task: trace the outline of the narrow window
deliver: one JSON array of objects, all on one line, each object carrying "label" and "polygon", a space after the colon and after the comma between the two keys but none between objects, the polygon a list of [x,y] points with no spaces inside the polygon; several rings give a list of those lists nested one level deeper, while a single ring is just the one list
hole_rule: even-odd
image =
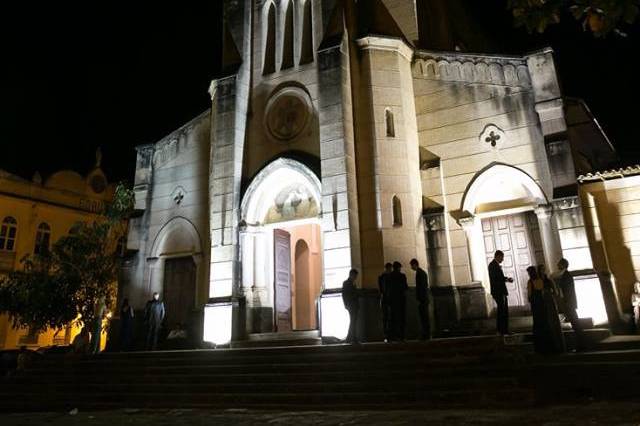
[{"label": "narrow window", "polygon": [[46,252],[49,248],[51,230],[49,225],[45,223],[41,223],[38,227],[36,235],[34,254],[42,254]]},{"label": "narrow window", "polygon": [[312,0],[306,0],[304,7],[304,14],[303,21],[301,51],[300,60],[300,64],[305,64],[313,62],[313,35],[312,12],[312,8],[311,6]]},{"label": "narrow window", "polygon": [[124,257],[126,250],[126,237],[123,236],[118,239],[116,247],[116,252],[115,252],[118,257]]},{"label": "narrow window", "polygon": [[294,29],[293,18],[293,0],[290,0],[287,7],[285,19],[284,36],[283,43],[282,60],[282,64],[281,69],[287,69],[293,66],[294,58],[294,50],[293,33]]},{"label": "narrow window", "polygon": [[395,137],[395,131],[394,116],[390,109],[386,109],[385,112],[386,135],[388,137]]},{"label": "narrow window", "polygon": [[15,218],[9,216],[5,217],[0,228],[0,250],[13,251],[15,247],[15,242],[17,230],[17,222]]},{"label": "narrow window", "polygon": [[393,226],[402,226],[402,210],[401,203],[400,199],[396,196],[394,196],[392,200],[393,212],[392,210],[393,216]]},{"label": "narrow window", "polygon": [[266,38],[264,54],[264,67],[263,74],[269,74],[275,72],[275,57],[276,53],[275,44],[275,8],[273,4],[270,4],[267,16]]}]

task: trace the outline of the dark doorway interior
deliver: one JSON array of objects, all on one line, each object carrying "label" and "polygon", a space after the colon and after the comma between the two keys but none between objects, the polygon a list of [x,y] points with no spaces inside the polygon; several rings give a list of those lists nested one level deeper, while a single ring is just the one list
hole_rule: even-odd
[{"label": "dark doorway interior", "polygon": [[165,270],[163,296],[166,312],[166,317],[165,321],[168,328],[171,329],[178,323],[183,324],[188,330],[192,327],[191,318],[195,305],[196,267],[192,257],[187,257],[173,258],[165,260]]}]

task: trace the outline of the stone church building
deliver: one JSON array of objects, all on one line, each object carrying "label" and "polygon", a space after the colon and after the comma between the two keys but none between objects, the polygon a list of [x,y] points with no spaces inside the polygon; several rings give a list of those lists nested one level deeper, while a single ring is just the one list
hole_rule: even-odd
[{"label": "stone church building", "polygon": [[607,304],[608,291],[595,271],[576,176],[608,167],[617,160],[615,152],[582,101],[563,98],[551,49],[516,56],[473,53],[473,37],[465,42],[458,27],[446,23],[446,0],[224,0],[222,74],[210,83],[211,108],[155,144],[138,146],[135,184],[137,217],[131,221],[128,248],[134,253],[124,267],[122,295],[141,308],[154,290],[160,292],[166,304],[169,327],[180,322],[206,341],[221,344],[283,333],[314,330],[324,337],[344,337],[347,318],[339,291],[351,268],[360,270],[362,318],[358,328],[364,340],[381,339],[376,280],[386,262],[401,261],[411,285],[415,279],[408,262],[415,257],[430,275],[435,333],[446,334],[491,317],[495,308],[488,292],[487,264],[497,248],[505,251],[504,273],[515,278],[508,291],[512,315],[528,315],[525,267],[543,263],[552,272],[559,258],[566,257],[576,272],[583,316],[620,309]]}]

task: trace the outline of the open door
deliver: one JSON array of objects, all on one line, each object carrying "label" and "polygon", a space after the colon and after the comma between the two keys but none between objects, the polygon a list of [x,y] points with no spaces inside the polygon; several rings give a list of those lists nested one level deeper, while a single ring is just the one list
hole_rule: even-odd
[{"label": "open door", "polygon": [[290,234],[286,231],[279,229],[274,229],[274,245],[275,301],[275,315],[276,331],[280,332],[291,331],[291,251]]}]

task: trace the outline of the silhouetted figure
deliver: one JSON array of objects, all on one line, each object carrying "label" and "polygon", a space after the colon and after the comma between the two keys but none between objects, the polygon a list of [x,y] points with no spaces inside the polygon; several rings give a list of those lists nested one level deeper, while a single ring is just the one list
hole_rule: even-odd
[{"label": "silhouetted figure", "polygon": [[496,317],[497,327],[497,332],[502,335],[506,335],[509,334],[508,318],[508,291],[506,286],[506,282],[513,282],[513,279],[504,276],[501,265],[504,259],[504,253],[498,249],[494,255],[494,259],[489,263],[488,268],[490,283],[490,288],[491,294],[495,301],[497,306],[497,313]]},{"label": "silhouetted figure", "polygon": [[74,354],[83,355],[89,352],[91,344],[90,334],[87,326],[84,326],[81,330],[81,332],[74,337],[72,344],[73,352]]},{"label": "silhouetted figure", "polygon": [[165,307],[163,302],[159,300],[159,294],[154,291],[152,300],[148,301],[145,308],[145,319],[147,323],[147,336],[145,349],[150,350],[156,350],[157,346],[158,337],[162,324],[162,322],[165,316]]},{"label": "silhouetted figure", "polygon": [[549,337],[549,342],[548,353],[561,353],[566,351],[566,347],[563,334],[556,301],[557,291],[553,282],[548,278],[544,265],[538,265],[537,273],[539,278],[543,280],[544,286],[543,296],[546,319],[546,325]]},{"label": "silhouetted figure", "polygon": [[408,288],[406,276],[405,274],[401,272],[402,265],[397,261],[393,263],[393,270],[389,276],[390,289],[389,289],[391,309],[391,328],[392,332],[391,339],[393,341],[404,341],[405,335],[406,311],[406,292]]},{"label": "silhouetted figure", "polygon": [[103,319],[106,313],[105,297],[103,296],[99,298],[94,307],[94,317],[92,321],[91,345],[90,352],[92,354],[98,354],[100,351],[101,342],[102,324]]},{"label": "silhouetted figure", "polygon": [[563,258],[558,261],[558,273],[554,275],[554,280],[561,293],[561,303],[563,312],[567,320],[571,323],[576,339],[576,350],[583,350],[585,343],[583,330],[577,312],[577,300],[574,279],[568,270],[569,262]]},{"label": "silhouetted figure", "polygon": [[389,281],[389,277],[392,271],[392,263],[386,263],[384,272],[378,277],[378,283],[380,295],[380,305],[382,316],[382,324],[385,341],[389,341],[391,336],[391,331],[390,327],[391,321],[391,311],[390,296],[389,292],[390,288]]},{"label": "silhouetted figure", "polygon": [[343,282],[342,289],[342,297],[345,308],[348,311],[350,319],[348,334],[345,340],[349,343],[357,343],[356,330],[359,307],[358,293],[355,283],[359,272],[355,269],[351,269],[349,273],[348,279]]},{"label": "silhouetted figure", "polygon": [[526,269],[529,276],[527,288],[528,292],[528,296],[531,307],[533,319],[533,329],[534,347],[536,352],[545,354],[562,352],[564,349],[564,344],[553,293],[553,285],[550,280],[546,278],[543,268],[531,266]]},{"label": "silhouetted figure", "polygon": [[120,351],[128,351],[131,349],[131,345],[133,333],[134,317],[134,311],[132,307],[129,303],[128,298],[124,298],[120,312]]},{"label": "silhouetted figure", "polygon": [[416,298],[418,305],[418,310],[421,326],[421,340],[427,340],[431,338],[430,320],[429,313],[429,289],[427,272],[420,268],[418,260],[413,258],[410,262],[411,269],[416,272],[415,283],[416,281]]}]

